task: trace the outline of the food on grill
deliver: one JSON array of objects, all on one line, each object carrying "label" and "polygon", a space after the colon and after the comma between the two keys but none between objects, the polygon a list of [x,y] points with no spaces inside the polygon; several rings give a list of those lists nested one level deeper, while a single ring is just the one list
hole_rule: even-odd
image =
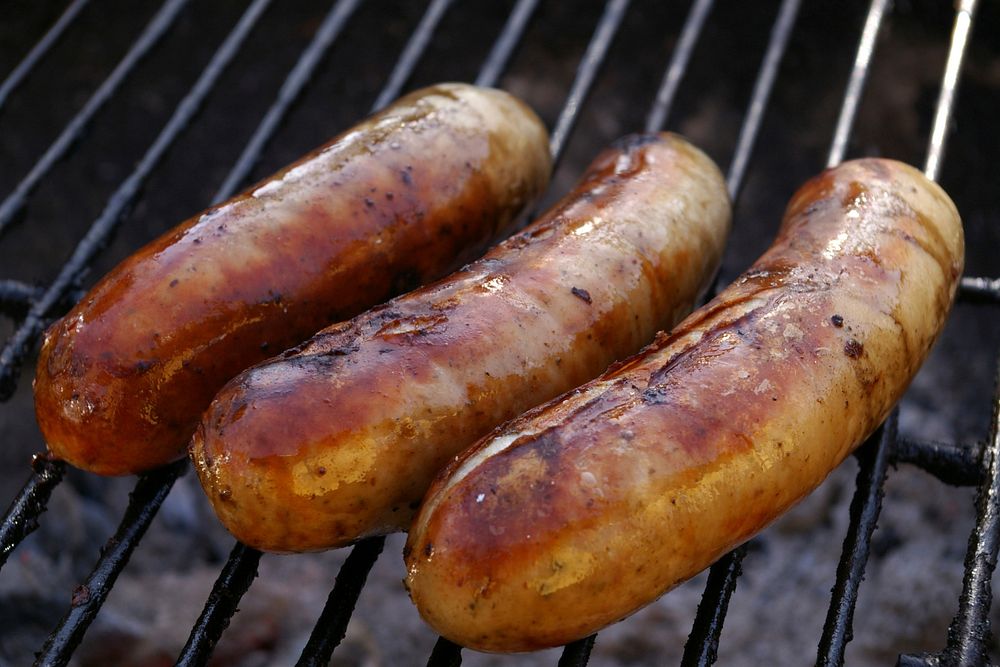
[{"label": "food on grill", "polygon": [[451,276],[321,332],[307,344],[246,371],[227,385],[209,407],[193,440],[192,459],[221,522],[242,542],[268,551],[308,551],[341,546],[364,536],[406,529],[434,474],[462,449],[500,423],[591,378],[650,341],[658,329],[681,320],[718,266],[730,222],[730,208],[722,176],[708,157],[677,136],[666,134],[629,137],[598,157],[575,189],[529,228]]},{"label": "food on grill", "polygon": [[817,486],[886,416],[924,360],[949,311],[963,264],[963,233],[958,213],[947,195],[915,169],[894,161],[870,159],[845,163],[811,180],[792,198],[776,243],[728,289],[636,356],[597,379],[514,420],[473,446],[436,478],[413,525],[407,546],[408,586],[413,600],[433,629],[461,645],[489,651],[519,651],[559,645],[587,635],[634,612],[748,539]]},{"label": "food on grill", "polygon": [[321,328],[443,274],[482,253],[489,243],[509,230],[518,212],[546,187],[551,167],[546,131],[535,113],[505,92],[461,84],[445,84],[414,92],[244,193],[185,222],[125,260],[93,288],[75,308],[46,332],[34,384],[37,419],[51,451],[74,465],[102,474],[128,474],[158,466],[182,455],[200,415],[223,384],[245,368],[307,338]]}]

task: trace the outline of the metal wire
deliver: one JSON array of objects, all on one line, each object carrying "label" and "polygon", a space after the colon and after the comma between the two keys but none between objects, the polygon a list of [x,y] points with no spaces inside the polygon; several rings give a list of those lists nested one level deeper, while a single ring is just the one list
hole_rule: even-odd
[{"label": "metal wire", "polygon": [[977,522],[971,534],[965,560],[965,574],[958,612],[949,628],[947,646],[943,655],[945,665],[972,666],[987,664],[987,642],[990,632],[988,616],[992,601],[991,577],[995,569],[1000,548],[1000,364],[998,364],[996,391],[993,403],[993,414],[988,445],[983,456],[987,468],[977,496]]},{"label": "metal wire", "polygon": [[22,360],[42,330],[43,317],[72,289],[78,276],[98,253],[138,195],[144,182],[197,112],[271,0],[254,0],[215,53],[188,94],[182,99],[169,120],[134,170],[110,197],[105,208],[76,247],[71,257],[41,298],[33,303],[26,317],[0,353],[0,401],[8,399],[14,392]]},{"label": "metal wire", "polygon": [[462,662],[461,647],[442,637],[439,637],[428,660],[427,667],[459,667]]},{"label": "metal wire", "polygon": [[553,171],[557,167],[563,154],[567,141],[578,118],[581,107],[592,89],[592,85],[601,66],[604,62],[609,46],[619,28],[629,4],[629,0],[609,0],[578,67],[572,86],[550,138],[550,149],[553,159]]},{"label": "metal wire", "polygon": [[730,598],[734,591],[742,571],[742,563],[748,546],[744,544],[729,552],[711,567],[706,587],[698,607],[692,630],[685,645],[681,663],[683,667],[707,667],[715,663],[721,633]]},{"label": "metal wire", "polygon": [[11,94],[40,60],[44,57],[51,47],[57,42],[90,0],[73,0],[43,37],[36,44],[0,85],[0,112]]},{"label": "metal wire", "polygon": [[193,667],[206,665],[216,644],[237,610],[238,603],[256,577],[261,552],[237,542],[231,552],[227,562],[216,581],[203,610],[191,631],[189,638],[176,662],[176,666]]},{"label": "metal wire", "polygon": [[565,646],[558,663],[558,667],[585,667],[588,663],[591,652],[597,636],[595,633],[589,636],[571,643]]},{"label": "metal wire", "polygon": [[37,455],[32,458],[32,474],[28,481],[10,505],[0,526],[0,569],[5,564],[9,555],[23,539],[38,527],[37,516],[44,511],[52,490],[61,481],[65,471],[65,464],[42,455]]},{"label": "metal wire", "polygon": [[852,624],[858,593],[871,548],[871,540],[881,509],[884,483],[898,430],[898,408],[868,440],[858,452],[859,468],[853,497],[850,507],[850,523],[844,541],[831,601],[818,649],[817,665],[824,667],[839,666],[844,664],[846,646],[853,636]]},{"label": "metal wire", "polygon": [[187,460],[182,460],[142,476],[130,496],[130,502],[116,532],[107,542],[102,550],[102,554],[89,577],[73,591],[71,607],[44,644],[34,663],[36,667],[53,667],[66,665],[102,605],[120,573],[127,563],[132,552],[145,532],[176,479],[187,469]]},{"label": "metal wire", "polygon": [[972,303],[1000,303],[1000,278],[992,279],[984,277],[963,277],[960,284],[958,296],[960,300]]},{"label": "metal wire", "polygon": [[978,0],[962,0],[957,12],[951,39],[944,77],[937,105],[930,141],[930,146],[925,164],[924,172],[930,180],[937,180],[943,158],[947,132],[958,84],[959,77],[974,18]]},{"label": "metal wire", "polygon": [[166,0],[163,5],[143,31],[120,62],[67,125],[62,132],[10,194],[0,204],[0,234],[8,227],[25,204],[28,197],[40,181],[69,151],[101,108],[117,91],[120,85],[136,66],[166,33],[189,0]]},{"label": "metal wire", "polygon": [[882,21],[891,4],[891,0],[874,0],[870,5],[857,51],[854,64],[843,100],[827,162],[827,168],[833,167],[842,162],[848,146],[851,132],[860,102]]},{"label": "metal wire", "polygon": [[726,177],[727,186],[732,202],[736,202],[743,184],[746,171],[775,79],[800,6],[800,0],[783,0],[776,20],[772,29],[766,53],[752,93],[750,107],[741,129],[734,155]]},{"label": "metal wire", "polygon": [[699,36],[714,3],[714,0],[695,0],[686,19],[679,38],[647,118],[644,130],[648,133],[658,132],[665,126],[679,86],[686,71]]},{"label": "metal wire", "polygon": [[336,583],[329,596],[323,611],[297,663],[297,667],[321,667],[328,664],[333,651],[346,634],[347,626],[368,575],[384,546],[385,537],[375,537],[366,539],[353,548],[337,576]]},{"label": "metal wire", "polygon": [[403,51],[387,82],[372,107],[371,111],[375,112],[387,105],[399,96],[400,92],[412,73],[429,43],[434,31],[454,0],[432,0],[429,6]]},{"label": "metal wire", "polygon": [[983,475],[982,454],[983,448],[979,446],[964,446],[948,443],[915,440],[911,438],[898,438],[893,455],[893,463],[907,463],[919,467],[947,484],[955,486],[974,486],[979,484]]},{"label": "metal wire", "polygon": [[479,86],[494,87],[505,69],[514,50],[520,42],[527,25],[537,6],[539,0],[518,0],[485,62],[475,82]]},{"label": "metal wire", "polygon": [[320,25],[311,41],[283,83],[275,101],[268,110],[214,197],[212,203],[217,204],[231,197],[244,184],[264,149],[279,127],[292,105],[312,78],[316,68],[336,39],[359,4],[359,0],[337,0]]}]

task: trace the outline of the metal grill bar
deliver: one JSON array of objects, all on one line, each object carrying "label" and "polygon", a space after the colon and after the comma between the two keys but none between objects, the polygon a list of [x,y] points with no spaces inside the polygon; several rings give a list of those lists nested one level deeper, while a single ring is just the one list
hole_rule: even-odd
[{"label": "metal grill bar", "polygon": [[553,171],[558,166],[570,134],[578,118],[580,109],[590,92],[595,78],[605,59],[610,44],[619,28],[629,4],[629,0],[609,0],[581,61],[571,88],[550,138],[550,149],[553,159]]},{"label": "metal grill bar", "polygon": [[399,96],[403,87],[411,75],[429,43],[434,31],[448,9],[451,5],[453,0],[432,0],[428,8],[404,49],[386,84],[371,108],[372,113],[386,106]]},{"label": "metal grill bar", "polygon": [[70,609],[45,643],[34,663],[36,667],[53,667],[65,665],[102,605],[121,570],[125,567],[133,550],[145,532],[177,477],[184,473],[188,467],[185,459],[142,476],[130,496],[130,502],[117,531],[107,542],[102,550],[102,554],[88,579],[74,590]]},{"label": "metal grill bar", "polygon": [[120,85],[136,66],[166,33],[189,0],[166,0],[163,5],[109,76],[68,124],[56,140],[9,195],[0,204],[0,234],[4,231],[23,207],[32,191],[53,166],[66,155],[97,113],[116,92]]},{"label": "metal grill bar", "polygon": [[284,81],[274,102],[267,112],[211,202],[215,205],[226,200],[240,189],[259,159],[264,148],[276,132],[291,106],[311,79],[318,65],[338,36],[358,5],[358,0],[338,0],[327,14],[310,43]]},{"label": "metal grill bar", "polygon": [[333,651],[345,636],[348,623],[369,573],[384,546],[385,537],[375,537],[364,540],[351,550],[337,577],[336,583],[328,598],[327,603],[297,663],[297,667],[321,667],[328,664]]},{"label": "metal grill bar", "polygon": [[777,19],[772,29],[768,47],[752,93],[750,107],[739,136],[736,149],[726,179],[731,200],[735,205],[742,187],[746,171],[779,66],[793,28],[800,4],[800,0],[783,0]]},{"label": "metal grill bar", "polygon": [[71,289],[80,274],[98,253],[138,195],[142,185],[173,143],[193,118],[223,72],[237,52],[252,28],[271,0],[254,0],[218,49],[193,87],[176,108],[169,120],[129,177],[113,193],[101,215],[96,219],[44,295],[33,304],[26,317],[0,353],[0,401],[8,399],[14,392],[22,360],[41,332],[43,318]]},{"label": "metal grill bar", "polygon": [[6,314],[30,308],[32,302],[40,297],[45,292],[42,288],[19,281],[6,279],[0,281],[0,311]]},{"label": "metal grill bar", "polygon": [[735,590],[738,579],[742,572],[742,563],[747,551],[747,544],[743,544],[725,555],[710,568],[708,580],[702,599],[698,607],[692,631],[689,635],[682,658],[682,667],[708,667],[716,661],[720,635],[731,596]]},{"label": "metal grill bar", "polygon": [[892,0],[874,0],[869,7],[852,71],[843,100],[827,162],[828,169],[837,165],[843,160],[847,149],[851,132],[860,102],[881,24]]},{"label": "metal grill bar", "polygon": [[1000,369],[997,370],[997,392],[994,397],[992,422],[988,445],[983,454],[987,467],[977,497],[977,523],[970,537],[965,563],[965,574],[958,613],[949,628],[947,646],[942,657],[944,665],[971,666],[987,664],[987,641],[990,631],[988,616],[992,600],[991,576],[996,566],[1000,539]]},{"label": "metal grill bar", "polygon": [[462,662],[461,647],[451,642],[443,637],[439,637],[428,660],[427,667],[459,667]]},{"label": "metal grill bar", "polygon": [[899,438],[895,444],[893,455],[893,463],[906,463],[914,465],[933,475],[945,483],[956,486],[974,486],[979,484],[983,476],[982,456],[983,448],[979,446],[973,447],[944,443],[914,440],[909,438]]},{"label": "metal grill bar", "polygon": [[644,131],[648,133],[658,132],[664,127],[678,89],[689,63],[696,44],[708,15],[712,8],[714,0],[696,0],[689,12],[668,67],[664,74],[660,87],[657,92],[654,103],[648,115]]},{"label": "metal grill bar", "polygon": [[475,85],[491,87],[495,86],[500,76],[505,69],[514,50],[520,42],[527,25],[537,6],[538,0],[518,0],[475,81]]},{"label": "metal grill bar", "polygon": [[962,301],[979,304],[988,303],[1000,303],[1000,278],[992,279],[984,277],[963,277],[961,280],[958,297]]},{"label": "metal grill bar", "polygon": [[256,577],[261,552],[237,542],[232,551],[226,564],[214,585],[207,602],[192,631],[176,663],[179,666],[190,667],[206,665],[215,646],[237,609],[238,603]]},{"label": "metal grill bar", "polygon": [[881,508],[883,489],[892,450],[897,437],[898,423],[898,407],[881,427],[870,437],[857,454],[860,465],[850,509],[850,519],[848,531],[845,537],[830,606],[819,645],[817,664],[823,667],[844,665],[846,645],[853,637],[852,624],[858,593],[870,552],[871,540]]},{"label": "metal grill bar", "polygon": [[945,142],[963,60],[971,29],[978,0],[962,0],[957,12],[951,40],[944,78],[939,97],[930,141],[930,145],[924,171],[929,179],[937,180],[943,158]]},{"label": "metal grill bar", "polygon": [[65,472],[65,464],[42,455],[35,455],[32,459],[32,477],[10,505],[0,527],[0,569],[5,564],[9,555],[20,542],[38,527],[37,516],[44,510],[52,491],[61,480]]},{"label": "metal grill bar", "polygon": [[41,39],[36,44],[0,85],[0,112],[13,91],[20,85],[25,77],[59,39],[90,0],[73,0],[57,20]]},{"label": "metal grill bar", "polygon": [[558,662],[558,667],[585,667],[588,663],[591,652],[597,636],[595,633],[589,636],[566,645]]}]

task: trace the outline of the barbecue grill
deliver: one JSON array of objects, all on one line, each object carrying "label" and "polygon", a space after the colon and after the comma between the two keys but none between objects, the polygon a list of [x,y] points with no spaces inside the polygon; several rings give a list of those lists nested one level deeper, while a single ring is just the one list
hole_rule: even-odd
[{"label": "barbecue grill", "polygon": [[[1000,156],[996,118],[1000,56],[988,34],[1000,24],[999,8],[965,0],[955,7],[919,2],[836,3],[612,0],[583,4],[536,0],[484,3],[432,0],[426,3],[347,0],[286,5],[263,0],[211,3],[165,0],[158,7],[108,0],[72,0],[67,3],[14,3],[0,37],[0,141],[0,399],[0,436],[5,450],[43,449],[30,415],[30,368],[41,331],[80,297],[85,287],[139,244],[211,201],[220,201],[407,90],[433,81],[455,79],[506,87],[539,109],[552,130],[552,149],[558,166],[547,201],[562,193],[601,146],[626,131],[682,128],[728,169],[727,182],[736,206],[734,234],[718,280],[733,278],[770,242],[783,203],[797,184],[824,166],[858,154],[881,153],[921,165],[953,195],[965,220],[970,255],[954,315],[964,321],[948,331],[931,362],[963,377],[944,392],[919,379],[907,399],[857,453],[857,479],[825,624],[818,638],[817,664],[843,665],[867,561],[880,548],[875,531],[890,466],[916,465],[947,485],[978,487],[974,526],[966,550],[964,579],[950,628],[932,641],[935,652],[908,651],[898,657],[898,665],[986,665],[994,647],[990,633],[991,577],[1000,544],[1000,395],[992,390],[1000,293],[995,251],[1000,246],[996,202],[979,195],[991,180],[986,161]],[[66,665],[187,462],[182,461],[138,478],[118,527],[84,581],[67,597],[67,610],[36,655],[38,665]],[[224,564],[176,664],[205,665],[257,574],[261,553],[236,543]],[[341,640],[385,539],[375,537],[352,547],[298,663],[327,664]],[[20,454],[5,453],[3,461],[28,478],[0,525],[0,566],[41,522],[51,494],[60,484],[98,485],[39,452],[28,468]],[[752,541],[711,567],[682,657],[684,665],[714,664],[730,601]],[[926,412],[963,424],[953,442],[933,441],[921,429]],[[428,658],[412,655],[412,663],[460,665],[462,649],[440,638]],[[564,647],[558,665],[587,665],[595,636]],[[956,97],[965,53],[969,70],[996,87]],[[878,114],[902,110],[917,120],[885,124]]]}]

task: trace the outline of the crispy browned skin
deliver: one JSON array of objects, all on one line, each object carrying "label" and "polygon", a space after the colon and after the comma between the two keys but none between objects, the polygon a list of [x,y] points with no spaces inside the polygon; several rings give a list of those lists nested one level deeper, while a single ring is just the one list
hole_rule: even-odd
[{"label": "crispy browned skin", "polygon": [[687,314],[718,264],[729,226],[730,210],[722,176],[708,157],[674,135],[633,136],[599,156],[576,189],[525,231],[448,278],[322,332],[302,348],[250,369],[225,387],[206,412],[192,443],[192,459],[221,522],[242,542],[269,551],[308,551],[340,546],[367,535],[405,529],[434,474],[454,455],[498,424],[601,373],[614,360],[635,352],[660,329]]},{"label": "crispy browned skin", "polygon": [[943,325],[963,264],[963,233],[956,209],[945,193],[916,170],[898,162],[871,159],[846,163],[811,180],[792,199],[775,245],[732,286],[640,354],[596,380],[513,421],[474,446],[436,479],[414,524],[407,547],[408,587],[423,617],[442,635],[465,646],[491,651],[531,650],[576,640],[634,612],[753,535],[817,486],[885,417],[913,377]]},{"label": "crispy browned skin", "polygon": [[145,470],[182,456],[198,418],[218,389],[239,371],[309,337],[320,328],[353,315],[396,294],[440,276],[476,256],[510,226],[519,210],[545,188],[551,167],[545,128],[531,110],[505,92],[461,84],[444,84],[413,93],[248,191],[183,223],[122,262],[46,334],[34,382],[37,419],[52,453],[76,466],[103,474],[126,474]]}]

